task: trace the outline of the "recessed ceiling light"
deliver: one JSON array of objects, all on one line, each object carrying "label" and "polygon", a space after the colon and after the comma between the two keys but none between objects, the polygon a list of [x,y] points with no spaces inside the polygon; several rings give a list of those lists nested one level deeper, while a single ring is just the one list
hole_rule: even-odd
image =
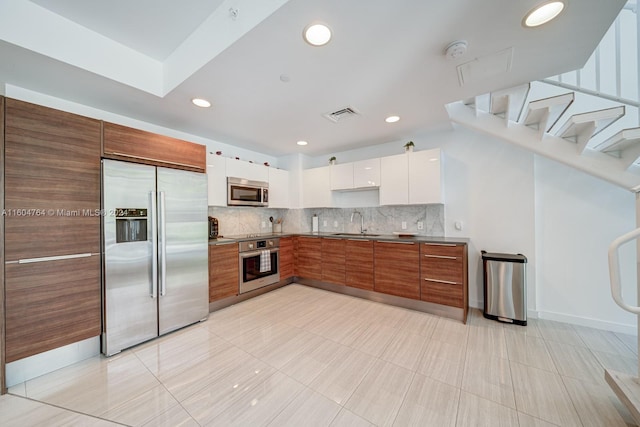
[{"label": "recessed ceiling light", "polygon": [[394,123],[400,120],[400,117],[398,116],[390,116],[385,119],[385,122],[390,123]]},{"label": "recessed ceiling light", "polygon": [[211,106],[211,103],[208,101],[204,99],[200,98],[195,98],[191,100],[193,104],[199,107],[203,108],[207,108]]},{"label": "recessed ceiling light", "polygon": [[312,24],[304,28],[303,37],[306,42],[314,46],[322,46],[326,44],[330,41],[331,37],[331,31],[327,25],[321,24]]},{"label": "recessed ceiling light", "polygon": [[545,24],[558,16],[562,12],[565,7],[565,3],[562,1],[549,1],[537,6],[528,13],[527,13],[523,19],[523,26],[528,27],[536,27]]},{"label": "recessed ceiling light", "polygon": [[308,144],[308,142],[303,140],[300,141],[299,142],[298,140],[297,145],[304,146]]}]

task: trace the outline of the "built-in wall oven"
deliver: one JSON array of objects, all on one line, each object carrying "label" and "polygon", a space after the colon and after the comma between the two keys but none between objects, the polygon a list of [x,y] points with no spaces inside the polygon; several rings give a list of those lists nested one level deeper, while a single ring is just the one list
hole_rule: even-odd
[{"label": "built-in wall oven", "polygon": [[276,283],[280,280],[279,265],[279,238],[269,238],[239,242],[239,270],[240,274],[239,285],[239,294],[247,292],[272,284]]}]

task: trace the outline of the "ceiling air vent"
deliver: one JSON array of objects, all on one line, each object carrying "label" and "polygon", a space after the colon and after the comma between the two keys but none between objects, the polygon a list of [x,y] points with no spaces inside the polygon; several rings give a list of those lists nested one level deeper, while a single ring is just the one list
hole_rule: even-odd
[{"label": "ceiling air vent", "polygon": [[352,116],[359,115],[358,111],[352,107],[346,107],[341,109],[340,109],[330,113],[323,114],[323,118],[324,117],[333,122],[337,123],[344,118]]}]

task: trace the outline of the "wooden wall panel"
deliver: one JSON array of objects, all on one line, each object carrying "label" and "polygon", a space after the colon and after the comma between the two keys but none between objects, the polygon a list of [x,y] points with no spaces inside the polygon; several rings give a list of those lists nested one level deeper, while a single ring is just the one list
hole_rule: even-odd
[{"label": "wooden wall panel", "polygon": [[380,292],[403,297],[415,299],[420,299],[420,268],[419,245],[416,243],[397,243],[376,241],[374,246],[375,254],[375,281],[374,290]]},{"label": "wooden wall panel", "polygon": [[374,243],[370,240],[347,240],[346,251],[346,285],[352,287],[373,291],[374,287]]},{"label": "wooden wall panel", "polygon": [[292,237],[284,237],[280,239],[280,249],[279,253],[280,259],[280,279],[282,280],[287,279],[294,276],[294,243]]},{"label": "wooden wall panel", "polygon": [[238,295],[239,289],[239,268],[238,243],[230,243],[232,244],[214,245],[209,245],[209,302],[211,302],[232,296]]},{"label": "wooden wall panel", "polygon": [[5,138],[5,228],[6,260],[11,261],[26,258],[65,255],[77,253],[100,253],[100,121],[11,99],[6,99]]},{"label": "wooden wall panel", "polygon": [[103,157],[118,160],[122,160],[159,166],[202,172],[206,172],[206,146],[140,130],[105,122],[103,126]]},{"label": "wooden wall panel", "polygon": [[5,117],[4,113],[5,107],[5,98],[0,95],[0,210],[3,214],[0,218],[0,394],[5,394],[7,391],[6,387],[5,370],[5,302],[4,298],[5,294],[5,274],[4,270],[5,264],[5,230],[4,201],[5,197],[4,174],[5,167],[4,160],[4,129]]},{"label": "wooden wall panel", "polygon": [[321,253],[322,258],[321,262],[322,266],[322,281],[335,284],[344,285],[346,281],[345,267],[346,253],[346,240],[330,238],[323,238],[321,241]]},{"label": "wooden wall panel", "polygon": [[101,331],[100,256],[92,256],[83,258],[23,264],[7,264],[5,268],[6,278],[6,359],[7,363],[99,335]]},{"label": "wooden wall panel", "polygon": [[322,247],[320,238],[306,237],[299,236],[298,239],[298,249],[297,253],[298,276],[303,278],[315,280],[322,280]]}]

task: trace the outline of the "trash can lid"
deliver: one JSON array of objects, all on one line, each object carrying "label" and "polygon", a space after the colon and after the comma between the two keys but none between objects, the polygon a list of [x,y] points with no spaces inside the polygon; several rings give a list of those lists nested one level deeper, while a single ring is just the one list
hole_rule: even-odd
[{"label": "trash can lid", "polygon": [[521,254],[492,253],[490,253],[483,250],[482,255],[483,260],[490,260],[510,262],[521,263],[527,263],[527,257]]}]

